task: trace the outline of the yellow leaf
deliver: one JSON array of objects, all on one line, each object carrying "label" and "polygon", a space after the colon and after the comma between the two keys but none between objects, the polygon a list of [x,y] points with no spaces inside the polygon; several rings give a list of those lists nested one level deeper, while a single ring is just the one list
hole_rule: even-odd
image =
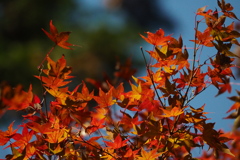
[{"label": "yellow leaf", "polygon": [[204,12],[207,6],[206,6],[199,8],[197,11],[197,13],[202,12]]},{"label": "yellow leaf", "polygon": [[165,115],[162,116],[165,117],[175,117],[183,113],[184,111],[181,109],[177,107],[172,108],[170,111],[169,111],[165,109],[162,108],[162,112],[163,111]]},{"label": "yellow leaf", "polygon": [[158,157],[163,153],[157,153],[157,149],[152,150],[148,152],[143,149],[141,151],[141,156],[143,157],[139,157],[138,160],[156,160],[154,159]]},{"label": "yellow leaf", "polygon": [[60,147],[60,144],[58,144],[58,145],[54,150],[50,150],[55,154],[59,153],[64,149]]}]

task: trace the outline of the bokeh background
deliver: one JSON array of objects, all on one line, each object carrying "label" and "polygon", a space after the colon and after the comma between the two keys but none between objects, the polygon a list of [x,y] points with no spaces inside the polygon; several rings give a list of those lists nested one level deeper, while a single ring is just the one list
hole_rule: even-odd
[{"label": "bokeh background", "polygon": [[[64,54],[69,65],[73,67],[73,75],[76,76],[74,83],[78,84],[87,77],[101,80],[104,72],[112,75],[117,59],[123,63],[127,58],[131,58],[133,67],[137,68],[137,75],[143,75],[146,73],[143,61],[139,47],[143,46],[144,50],[150,50],[153,48],[140,38],[139,33],[143,34],[147,31],[155,32],[158,28],[163,28],[166,34],[173,34],[175,38],[182,36],[185,44],[189,48],[193,47],[193,43],[188,41],[194,38],[194,21],[195,11],[199,8],[207,5],[209,8],[213,9],[217,7],[217,1],[213,1],[203,0],[199,1],[189,0],[168,0],[166,1],[154,0],[56,0],[46,1],[48,0],[0,0],[0,81],[6,81],[13,86],[22,83],[26,90],[32,84],[35,91],[40,94],[40,82],[32,76],[39,74],[37,67],[54,44],[46,36],[41,29],[49,30],[49,21],[53,19],[53,24],[57,27],[59,31],[71,31],[69,42],[82,47],[74,47],[74,50],[66,50],[58,47],[51,53],[51,57],[56,60]],[[232,94],[223,94],[218,97],[214,97],[218,91],[214,88],[210,88],[192,102],[192,106],[199,107],[206,103],[206,111],[211,113],[207,116],[213,118],[209,121],[216,122],[216,129],[231,130],[232,120],[223,120],[222,117],[226,117],[226,112],[233,102],[225,98],[235,95],[235,89],[240,89],[238,79],[234,82]],[[14,112],[7,112],[6,115],[0,118],[0,129],[5,130],[8,125],[19,115]],[[234,12],[240,18],[240,9],[239,0],[234,1],[229,1],[235,7]],[[207,54],[212,51],[207,49],[202,50]],[[7,153],[0,148],[0,153]],[[189,53],[192,53],[190,48]]]},{"label": "bokeh background", "polygon": [[[73,69],[73,75],[76,76],[73,83],[80,84],[86,77],[100,80],[103,78],[106,71],[109,76],[113,74],[117,61],[124,63],[127,58],[131,58],[133,67],[138,69],[138,74],[144,66],[139,47],[145,42],[138,34],[147,31],[154,31],[159,28],[163,28],[169,32],[173,32],[175,25],[164,9],[156,0],[151,1],[145,0],[138,1],[118,0],[114,1],[110,0],[67,0],[49,1],[43,0],[39,1],[23,0],[16,0],[10,1],[6,0],[0,2],[0,19],[1,17],[0,26],[0,67],[1,81],[7,81],[10,85],[15,86],[22,83],[26,91],[31,83],[35,92],[41,94],[41,89],[39,80],[32,75],[39,75],[37,68],[49,50],[54,45],[43,32],[42,27],[49,32],[49,21],[52,20],[54,25],[58,28],[59,32],[64,31],[70,31],[72,32],[68,41],[82,47],[74,47],[74,50],[68,50],[56,47],[51,54],[51,58],[55,60],[59,59],[63,53],[65,55],[68,63]],[[12,112],[2,117],[0,123],[2,127],[7,121],[11,122],[18,114]]]}]

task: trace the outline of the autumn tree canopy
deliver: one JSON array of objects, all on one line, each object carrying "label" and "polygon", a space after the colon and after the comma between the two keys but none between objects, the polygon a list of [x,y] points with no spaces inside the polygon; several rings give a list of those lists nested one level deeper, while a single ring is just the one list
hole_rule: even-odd
[{"label": "autumn tree canopy", "polygon": [[[232,70],[236,65],[232,62],[239,57],[231,51],[232,44],[239,45],[237,38],[240,37],[240,33],[234,30],[234,23],[226,24],[225,19],[229,18],[239,20],[233,11],[234,7],[222,0],[218,4],[218,9],[213,10],[206,7],[199,8],[196,12],[195,37],[191,40],[195,45],[191,52],[184,46],[183,37],[174,38],[174,35],[166,35],[162,28],[153,33],[149,32],[139,34],[145,41],[153,46],[152,50],[142,51],[142,56],[146,64],[147,75],[140,77],[134,77],[134,71],[128,63],[121,65],[115,73],[113,79],[109,78],[105,81],[101,82],[90,79],[83,81],[71,91],[68,86],[74,78],[71,74],[73,69],[68,65],[64,55],[59,55],[58,61],[50,57],[52,52],[57,46],[67,50],[78,47],[68,42],[70,32],[59,32],[51,19],[50,24],[50,31],[42,30],[54,44],[38,67],[39,73],[34,76],[40,81],[43,90],[41,96],[33,93],[33,87],[30,83],[28,91],[24,91],[20,85],[13,87],[5,83],[1,84],[1,116],[8,110],[24,111],[22,123],[17,128],[13,128],[14,122],[10,124],[7,130],[0,132],[0,145],[10,148],[13,153],[6,155],[6,159],[44,159],[48,160],[55,159],[99,159],[110,160],[123,159],[127,160],[180,159],[234,159],[239,157],[239,123],[240,91],[229,99],[235,102],[227,112],[232,112],[227,118],[235,119],[233,131],[229,132],[219,131],[214,128],[215,123],[210,123],[208,113],[204,111],[205,103],[200,107],[192,106],[192,100],[204,92],[211,86],[217,87],[216,97],[226,92],[231,92],[232,85],[231,80],[234,76]],[[202,59],[201,53],[203,47],[211,47],[215,49],[215,53],[210,53],[206,59]],[[196,148],[202,149],[204,147],[210,148],[208,152],[203,151],[202,157],[194,157],[192,150]],[[96,86],[97,94],[85,85],[89,82]],[[124,89],[124,84],[120,79],[128,80],[130,90]],[[205,30],[199,30],[200,22],[205,24]],[[145,54],[149,54],[151,58],[151,64],[146,59]],[[191,53],[193,59],[189,59]]]}]

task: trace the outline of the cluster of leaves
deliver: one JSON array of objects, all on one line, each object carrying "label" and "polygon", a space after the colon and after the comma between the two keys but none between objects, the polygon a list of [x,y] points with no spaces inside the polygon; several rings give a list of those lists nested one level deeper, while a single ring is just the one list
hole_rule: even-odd
[{"label": "cluster of leaves", "polygon": [[[130,82],[131,91],[125,91],[123,83],[115,83],[111,80],[104,82],[104,87],[98,88],[99,93],[95,94],[87,88],[84,81],[70,92],[68,85],[71,81],[71,67],[67,66],[64,55],[56,61],[50,59],[50,54],[56,45],[68,50],[73,45],[67,42],[70,32],[64,32],[58,33],[57,29],[50,20],[50,33],[44,30],[45,34],[56,44],[47,54],[46,58],[39,66],[40,75],[34,76],[40,80],[44,90],[41,99],[32,92],[32,85],[26,93],[20,86],[13,88],[6,84],[1,85],[1,114],[8,110],[25,111],[24,120],[15,130],[12,122],[6,131],[0,131],[0,145],[12,148],[12,154],[6,155],[6,159],[101,159],[112,160],[117,159],[130,160],[137,159],[141,160],[164,159],[194,159],[191,153],[192,149],[207,146],[211,149],[212,153],[204,153],[200,159],[207,159],[212,157],[233,159],[239,155],[240,145],[239,134],[240,94],[238,90],[238,96],[230,97],[235,103],[227,112],[235,111],[226,118],[236,118],[234,132],[226,133],[214,130],[214,123],[208,123],[204,106],[193,108],[190,103],[198,95],[212,85],[218,89],[217,95],[231,91],[230,77],[234,78],[231,68],[235,66],[232,63],[237,56],[230,51],[232,44],[239,44],[236,38],[240,37],[240,33],[233,30],[234,22],[225,27],[225,18],[238,19],[232,11],[233,7],[223,0],[218,2],[221,11],[214,11],[210,9],[205,11],[206,7],[198,9],[196,16],[195,39],[190,41],[194,42],[193,59],[190,64],[188,49],[184,47],[182,37],[176,39],[170,35],[166,36],[161,28],[155,33],[148,32],[146,37],[141,35],[147,42],[153,45],[154,49],[147,52],[153,60],[151,64],[146,64],[147,76],[137,78],[133,76]],[[134,72],[128,62],[116,72],[115,77],[129,78]],[[203,47],[214,47],[217,51],[205,59],[199,59]],[[197,30],[200,22],[205,22],[206,26],[204,31]],[[43,70],[43,64],[47,60],[47,68]],[[227,142],[233,139],[229,150]],[[90,80],[89,81],[96,85],[96,81]],[[92,109],[92,104],[97,104]],[[145,61],[145,56],[142,51]]]}]

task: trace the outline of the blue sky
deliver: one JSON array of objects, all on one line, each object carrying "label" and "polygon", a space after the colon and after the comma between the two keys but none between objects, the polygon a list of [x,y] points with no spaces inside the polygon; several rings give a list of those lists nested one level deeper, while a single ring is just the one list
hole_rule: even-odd
[{"label": "blue sky", "polygon": [[[174,35],[179,36],[180,33],[184,39],[184,44],[188,47],[193,47],[193,43],[188,41],[189,40],[194,38],[194,23],[195,13],[197,9],[207,5],[206,11],[208,9],[216,10],[214,8],[218,8],[216,0],[180,0],[182,1],[174,0],[168,0],[166,1],[161,1],[163,6],[167,12],[166,14],[170,14],[173,19],[177,21],[178,26]],[[193,103],[196,106],[201,107],[202,104],[206,104],[205,108],[207,112],[211,112],[206,116],[213,119],[209,121],[216,122],[215,128],[218,129],[230,130],[233,123],[232,120],[221,119],[227,116],[226,112],[233,103],[233,102],[226,98],[236,94],[235,90],[237,89],[240,90],[240,85],[233,85],[232,92],[231,94],[226,93],[215,98],[217,91],[214,87],[209,88],[209,89],[194,100]],[[239,6],[233,10],[237,17],[240,17],[240,1],[236,0],[227,1],[225,2],[230,2],[234,6]],[[206,55],[212,51],[208,47],[204,47],[202,55],[206,54]],[[231,20],[226,21],[226,24],[230,24],[233,20],[229,19]],[[239,79],[234,82],[239,82]],[[189,50],[190,55],[191,50]],[[215,53],[214,51],[213,49],[213,53]]]}]

